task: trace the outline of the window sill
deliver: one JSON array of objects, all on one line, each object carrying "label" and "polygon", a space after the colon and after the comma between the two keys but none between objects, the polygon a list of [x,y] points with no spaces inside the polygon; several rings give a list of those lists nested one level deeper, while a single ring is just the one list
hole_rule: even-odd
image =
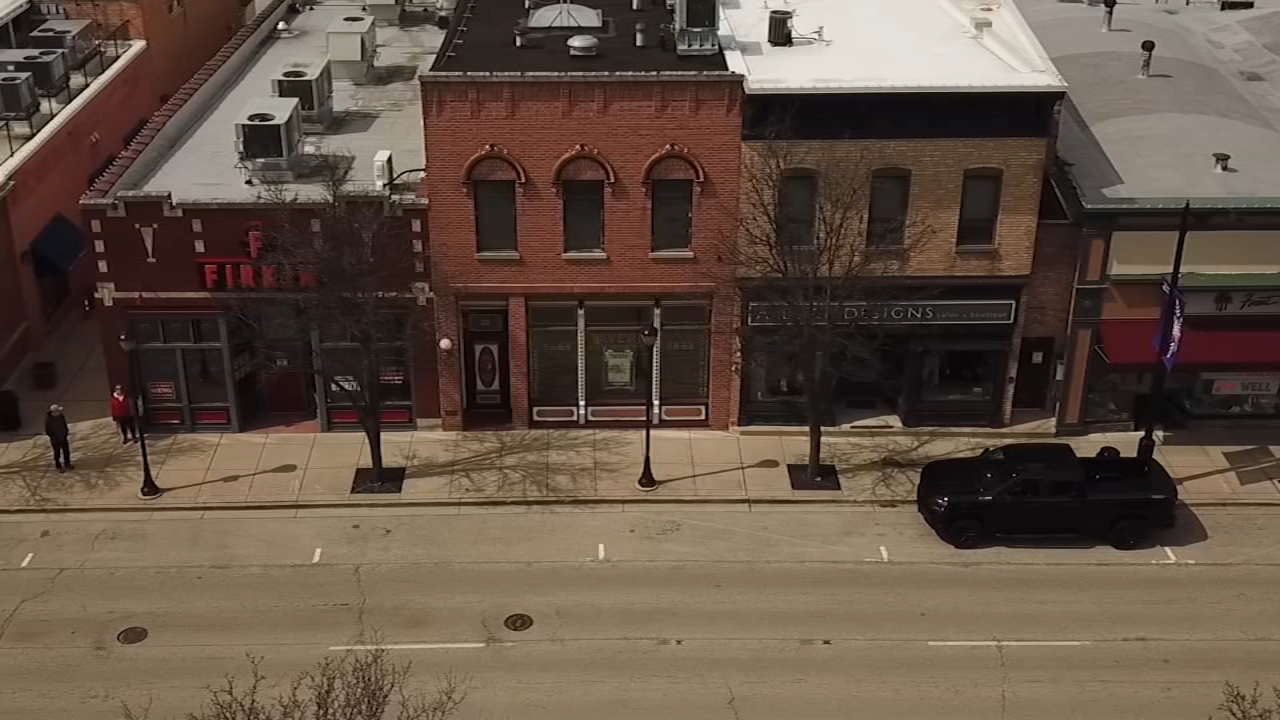
[{"label": "window sill", "polygon": [[997,245],[993,244],[987,245],[957,245],[956,250],[957,254],[993,254],[998,250]]},{"label": "window sill", "polygon": [[562,253],[562,258],[566,260],[581,261],[599,261],[608,259],[607,253],[601,250],[596,251],[571,251]]},{"label": "window sill", "polygon": [[696,254],[691,250],[673,250],[650,251],[649,256],[650,259],[694,259]]},{"label": "window sill", "polygon": [[522,255],[517,251],[483,251],[475,253],[475,258],[479,260],[500,261],[505,261],[520,260]]}]

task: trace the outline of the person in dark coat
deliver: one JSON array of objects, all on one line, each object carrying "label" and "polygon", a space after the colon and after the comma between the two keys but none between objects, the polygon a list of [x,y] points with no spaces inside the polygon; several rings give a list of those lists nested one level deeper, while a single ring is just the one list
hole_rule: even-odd
[{"label": "person in dark coat", "polygon": [[53,451],[55,465],[60,473],[68,469],[75,470],[71,462],[69,442],[69,427],[61,406],[55,404],[50,406],[45,422],[45,432],[49,437]]}]

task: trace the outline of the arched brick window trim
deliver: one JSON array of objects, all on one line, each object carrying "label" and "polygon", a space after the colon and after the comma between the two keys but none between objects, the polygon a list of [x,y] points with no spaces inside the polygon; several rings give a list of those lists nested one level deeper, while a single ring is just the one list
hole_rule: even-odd
[{"label": "arched brick window trim", "polygon": [[693,180],[695,192],[701,192],[705,177],[704,167],[685,147],[671,142],[649,158],[644,167],[642,178],[646,193],[650,192],[652,180]]},{"label": "arched brick window trim", "polygon": [[611,192],[616,181],[616,174],[611,164],[594,148],[583,144],[578,144],[556,162],[553,172],[554,181],[558,185],[565,180],[601,180]]},{"label": "arched brick window trim", "polygon": [[503,147],[495,144],[487,144],[469,159],[463,168],[462,183],[470,190],[472,181],[483,180],[506,180],[515,182],[518,191],[523,191],[527,176],[522,164]]}]

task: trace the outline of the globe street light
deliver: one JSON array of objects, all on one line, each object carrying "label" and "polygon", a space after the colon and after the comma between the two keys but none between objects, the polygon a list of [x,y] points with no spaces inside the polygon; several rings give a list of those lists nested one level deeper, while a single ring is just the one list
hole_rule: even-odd
[{"label": "globe street light", "polygon": [[658,482],[652,473],[650,453],[652,416],[653,370],[652,363],[653,349],[657,342],[659,334],[659,329],[651,325],[643,330],[640,336],[650,361],[647,368],[645,388],[644,458],[642,471],[636,483],[637,489],[648,492],[658,489]]},{"label": "globe street light", "polygon": [[135,430],[139,443],[143,467],[143,475],[142,484],[138,492],[138,498],[145,500],[155,499],[163,494],[163,490],[156,484],[152,476],[147,453],[144,411],[141,400],[141,383],[135,355],[136,343],[126,332],[119,335],[119,345],[126,354],[128,361],[128,371],[130,390],[130,409],[137,424]]}]

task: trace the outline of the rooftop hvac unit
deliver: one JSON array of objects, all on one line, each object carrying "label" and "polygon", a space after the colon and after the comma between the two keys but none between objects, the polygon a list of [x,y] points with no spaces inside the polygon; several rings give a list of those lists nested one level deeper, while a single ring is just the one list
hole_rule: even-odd
[{"label": "rooftop hvac unit", "polygon": [[365,0],[365,5],[378,24],[387,25],[399,25],[403,9],[404,0]]},{"label": "rooftop hvac unit", "polygon": [[373,66],[376,49],[376,30],[373,17],[366,15],[350,15],[336,18],[327,30],[327,47],[333,73],[336,78],[362,82],[366,80]]},{"label": "rooftop hvac unit", "polygon": [[29,36],[29,43],[32,48],[43,49],[62,49],[66,51],[68,66],[75,68],[79,67],[95,52],[95,22],[87,20],[50,20],[36,27]]},{"label": "rooftop hvac unit", "polygon": [[239,158],[249,169],[251,175],[269,181],[292,181],[300,156],[299,149],[301,138],[300,105],[298,98],[258,98],[244,108],[236,122],[236,148]]},{"label": "rooftop hvac unit", "polygon": [[720,53],[718,33],[718,11],[717,0],[676,0],[674,23],[675,29],[676,50],[678,55],[711,55]]},{"label": "rooftop hvac unit", "polygon": [[32,73],[0,73],[0,118],[7,119],[29,119],[39,111],[39,101]]},{"label": "rooftop hvac unit", "polygon": [[325,127],[331,122],[333,115],[333,80],[328,58],[300,60],[285,63],[271,78],[272,94],[277,97],[298,99],[302,124]]},{"label": "rooftop hvac unit", "polygon": [[391,150],[380,150],[375,153],[373,164],[374,186],[376,190],[381,191],[388,188],[395,175],[393,156]]},{"label": "rooftop hvac unit", "polygon": [[41,95],[57,95],[66,87],[68,80],[68,70],[65,51],[58,49],[17,49],[15,50],[0,50],[0,72],[22,72],[31,73],[37,89]]}]

